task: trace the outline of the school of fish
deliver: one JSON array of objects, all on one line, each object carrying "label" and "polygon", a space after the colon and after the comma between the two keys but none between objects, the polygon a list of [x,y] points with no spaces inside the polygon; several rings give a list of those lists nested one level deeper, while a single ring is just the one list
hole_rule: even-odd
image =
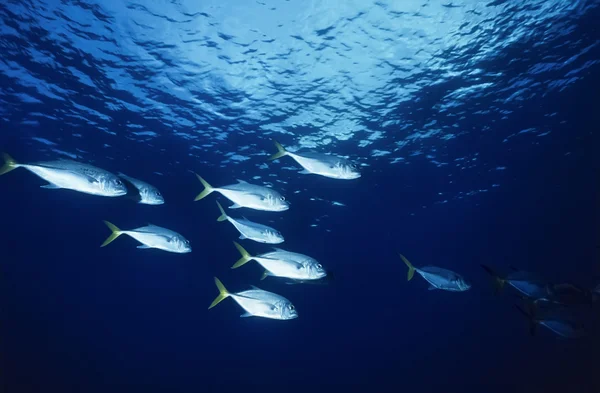
[{"label": "school of fish", "polygon": [[[576,338],[585,335],[581,325],[563,316],[563,308],[597,303],[600,298],[600,285],[591,290],[569,283],[550,283],[540,279],[537,275],[511,267],[511,273],[501,275],[487,265],[480,265],[492,278],[496,294],[506,287],[512,288],[514,295],[523,301],[524,307],[515,304],[516,310],[528,320],[530,334],[534,335],[539,325],[561,338]],[[140,204],[161,205],[166,201],[157,188],[146,182],[121,173],[114,174],[108,171],[88,164],[66,159],[31,163],[19,163],[3,152],[4,165],[0,169],[0,176],[22,167],[47,182],[42,189],[65,189],[92,195],[110,197],[128,197]],[[271,277],[281,280],[287,284],[328,284],[334,275],[313,257],[297,252],[274,247],[270,251],[253,255],[239,243],[233,240],[233,245],[241,256],[230,268],[237,269],[252,261],[260,265],[264,272],[260,280]],[[214,187],[196,173],[203,189],[193,201],[199,201],[216,192],[232,203],[227,209],[250,209],[267,212],[284,212],[290,209],[290,202],[279,192],[269,187],[253,184],[237,178],[235,183]],[[241,317],[258,317],[279,320],[292,320],[300,316],[293,303],[282,295],[264,290],[252,285],[250,289],[231,293],[216,276],[214,281],[219,294],[208,308],[212,308],[227,298],[232,298],[244,311]],[[288,156],[303,168],[299,174],[311,174],[339,180],[356,180],[362,176],[357,165],[342,157],[313,151],[291,152],[274,140],[277,151],[268,158],[272,161]],[[152,224],[124,230],[105,219],[104,223],[111,233],[100,246],[106,246],[122,235],[128,236],[140,243],[138,249],[156,249],[173,253],[191,253],[192,249],[189,241],[182,235],[172,230]],[[430,290],[453,292],[465,292],[471,289],[472,283],[460,274],[446,268],[435,266],[415,266],[402,254],[398,255],[407,268],[407,280],[411,282],[415,273],[428,283]],[[238,214],[233,217],[228,214],[219,201],[216,201],[219,222],[228,221],[239,233],[239,240],[249,240],[257,243],[274,245],[284,243],[285,239],[279,230],[263,224],[251,221]]]}]

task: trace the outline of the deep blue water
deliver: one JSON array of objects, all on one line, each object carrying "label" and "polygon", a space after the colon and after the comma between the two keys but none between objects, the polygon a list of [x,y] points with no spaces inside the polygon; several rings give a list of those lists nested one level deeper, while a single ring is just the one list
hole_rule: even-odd
[{"label": "deep blue water", "polygon": [[[599,1],[493,1],[302,2],[64,1],[11,1],[0,3],[0,148],[21,162],[70,158],[143,179],[160,188],[167,202],[160,206],[139,205],[126,198],[105,198],[63,190],[40,189],[45,182],[21,168],[0,177],[0,205],[2,209],[0,276],[0,388],[7,393],[50,392],[229,392],[245,390],[269,392],[331,391],[338,387],[353,392],[599,392],[600,305],[568,308],[567,313],[585,326],[585,337],[563,340],[542,329],[531,338],[526,320],[512,306],[520,302],[509,289],[495,297],[491,280],[479,264],[487,264],[506,274],[512,267],[538,273],[550,282],[570,282],[591,289],[600,283],[598,112],[600,77]],[[230,204],[216,193],[193,203],[202,188],[193,171],[217,187],[242,179],[276,188],[291,201],[290,211],[271,213],[242,209],[230,213],[277,227],[287,238],[281,247],[311,255],[335,273],[330,285],[286,285],[272,277],[260,282],[261,270],[254,262],[233,271],[229,267],[240,257],[232,243],[238,234],[229,223],[219,223],[215,200]],[[301,317],[290,322],[238,317],[243,311],[231,298],[207,311],[216,294],[215,275],[233,292],[255,285],[292,299]],[[274,150],[270,137],[293,149],[304,147],[341,154],[360,164],[362,178],[346,182],[296,173],[300,168],[288,157],[269,163],[267,158]],[[192,241],[193,253],[179,254],[137,249],[135,240],[123,237],[103,249],[99,247],[109,233],[102,219],[127,229],[150,223],[174,229]],[[466,293],[431,291],[419,276],[408,283],[399,251],[418,266],[431,264],[460,272],[474,284]],[[267,246],[246,240],[242,243],[252,254],[269,251]]]}]

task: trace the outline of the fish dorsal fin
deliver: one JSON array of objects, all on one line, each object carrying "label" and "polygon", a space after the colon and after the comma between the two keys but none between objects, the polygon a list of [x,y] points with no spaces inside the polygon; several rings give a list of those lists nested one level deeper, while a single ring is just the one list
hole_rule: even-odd
[{"label": "fish dorsal fin", "polygon": [[288,252],[285,250],[277,247],[273,247],[273,248],[275,251],[284,252]]},{"label": "fish dorsal fin", "polygon": [[263,290],[253,285],[250,285],[251,288],[255,290],[259,290],[261,291]]},{"label": "fish dorsal fin", "polygon": [[248,182],[240,179],[236,179],[238,183],[244,184],[248,184]]}]

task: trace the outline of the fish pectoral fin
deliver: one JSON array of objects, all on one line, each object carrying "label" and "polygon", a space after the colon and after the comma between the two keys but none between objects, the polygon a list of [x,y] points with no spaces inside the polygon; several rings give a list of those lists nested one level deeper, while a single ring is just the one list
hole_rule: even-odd
[{"label": "fish pectoral fin", "polygon": [[242,206],[236,203],[235,203],[227,208],[232,209],[237,209],[242,208]]},{"label": "fish pectoral fin", "polygon": [[152,248],[152,247],[145,245],[140,245],[136,247],[139,249],[148,249]]},{"label": "fish pectoral fin", "polygon": [[255,316],[247,312],[245,313],[240,315],[240,318],[245,318],[251,317]]},{"label": "fish pectoral fin", "polygon": [[236,179],[238,183],[244,184],[248,184],[248,182],[240,179]]},{"label": "fish pectoral fin", "polygon": [[58,189],[62,188],[54,184],[50,183],[50,184],[40,186],[40,188],[49,189]]}]

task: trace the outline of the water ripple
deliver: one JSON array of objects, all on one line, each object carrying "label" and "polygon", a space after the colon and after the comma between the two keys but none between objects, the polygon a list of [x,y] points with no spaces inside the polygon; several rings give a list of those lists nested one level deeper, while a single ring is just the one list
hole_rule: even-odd
[{"label": "water ripple", "polygon": [[[66,133],[53,143],[79,146],[83,135],[94,135],[94,144],[110,148],[130,140],[153,149],[152,140],[163,137],[183,139],[191,157],[205,156],[202,163],[263,165],[270,137],[280,138],[291,150],[307,147],[339,151],[369,166],[376,162],[407,165],[416,157],[424,157],[439,168],[476,155],[478,151],[458,155],[443,147],[454,141],[488,131],[490,122],[507,122],[518,107],[537,97],[562,92],[598,68],[598,40],[577,31],[581,19],[598,14],[598,1],[499,0],[495,1],[453,0],[442,4],[426,0],[368,3],[356,0],[332,3],[319,0],[281,3],[232,1],[225,7],[218,0],[170,2],[22,0],[0,3],[0,74],[3,130],[20,123],[34,128],[37,141],[53,140],[52,130],[73,127],[78,132]],[[509,126],[492,140],[506,142],[525,136]],[[539,125],[527,134],[546,135],[552,131]],[[470,170],[471,165],[451,165],[454,171]],[[216,146],[226,153],[212,160]],[[478,118],[486,120],[477,130],[472,129]]]}]

